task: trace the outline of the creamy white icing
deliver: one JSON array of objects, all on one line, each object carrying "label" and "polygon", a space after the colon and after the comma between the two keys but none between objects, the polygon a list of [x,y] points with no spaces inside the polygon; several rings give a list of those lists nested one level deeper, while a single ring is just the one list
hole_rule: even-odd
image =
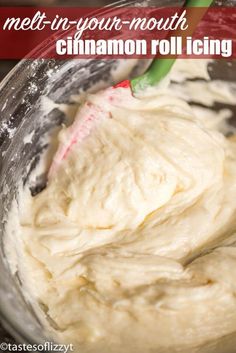
[{"label": "creamy white icing", "polygon": [[[174,84],[150,90],[146,96],[134,98],[126,88],[111,89],[86,97],[89,103],[99,108],[101,116],[85,139],[74,144],[49,181],[46,189],[33,198],[25,188],[21,193],[19,207],[15,205],[8,227],[6,249],[13,271],[19,269],[25,291],[36,307],[40,305],[47,314],[46,320],[57,339],[74,344],[78,352],[102,353],[201,352],[222,352],[222,346],[230,352],[236,341],[233,334],[236,329],[236,249],[233,244],[235,240],[236,186],[236,139],[227,138],[219,131],[225,118],[229,117],[228,109],[215,114],[209,109],[187,104],[190,99],[210,106],[216,101],[233,103],[233,93],[226,83],[203,82],[181,83],[180,89]],[[172,78],[198,76],[209,80],[205,62],[198,67],[194,61],[178,61],[172,74]],[[65,143],[68,139],[70,130],[63,128],[59,136],[60,143]],[[230,342],[224,343],[227,335]]]}]

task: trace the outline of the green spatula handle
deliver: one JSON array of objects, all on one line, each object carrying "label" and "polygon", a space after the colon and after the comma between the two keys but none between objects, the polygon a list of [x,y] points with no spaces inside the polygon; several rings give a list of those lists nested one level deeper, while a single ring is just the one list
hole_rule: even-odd
[{"label": "green spatula handle", "polygon": [[[151,65],[145,74],[136,78],[131,80],[131,88],[134,93],[140,90],[142,90],[149,86],[153,86],[157,84],[168,74],[174,63],[177,57],[171,58],[162,58],[154,59]],[[195,16],[196,12],[193,11],[188,14],[188,21],[191,25],[187,32],[187,35],[190,36],[192,35],[197,26],[197,25],[213,1],[214,0],[187,0],[184,6],[189,8],[194,7],[200,7],[204,8],[202,12],[197,13],[197,16]],[[180,32],[174,31],[170,36],[180,36]],[[183,32],[182,37],[187,36]]]}]

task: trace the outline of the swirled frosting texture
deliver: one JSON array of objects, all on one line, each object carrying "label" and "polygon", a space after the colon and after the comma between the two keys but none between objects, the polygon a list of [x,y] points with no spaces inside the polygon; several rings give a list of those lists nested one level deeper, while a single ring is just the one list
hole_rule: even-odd
[{"label": "swirled frosting texture", "polygon": [[[74,343],[80,352],[103,353],[200,352],[219,352],[222,348],[223,337],[231,336],[236,329],[236,249],[233,245],[234,239],[236,200],[236,176],[235,143],[233,138],[227,139],[209,123],[209,117],[199,118],[194,109],[182,99],[163,90],[157,90],[149,97],[133,98],[128,89],[120,88],[88,96],[88,102],[98,107],[101,115],[88,136],[74,144],[68,154],[49,181],[46,189],[36,196],[25,199],[20,212],[19,227],[23,241],[24,264],[21,268],[31,296],[44,310],[53,329],[61,340]],[[60,144],[68,139],[68,129],[63,129],[60,134]]]}]

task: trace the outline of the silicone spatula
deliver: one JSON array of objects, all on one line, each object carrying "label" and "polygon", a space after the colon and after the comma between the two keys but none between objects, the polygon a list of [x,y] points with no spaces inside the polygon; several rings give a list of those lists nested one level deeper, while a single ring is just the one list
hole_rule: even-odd
[{"label": "silicone spatula", "polygon": [[[146,87],[151,86],[157,85],[169,72],[173,65],[176,59],[176,57],[172,58],[160,58],[154,59],[151,65],[144,75],[135,78],[130,81],[131,88],[134,93],[146,88]],[[198,24],[202,18],[213,1],[214,0],[187,0],[184,6],[187,8],[197,8],[195,7],[202,8],[197,11],[193,9],[189,10],[186,17],[188,21],[189,26],[186,33],[181,33],[177,31],[173,31],[170,36],[181,36],[183,39],[193,34]]]},{"label": "silicone spatula", "polygon": [[[101,108],[89,102],[85,102],[81,109],[78,112],[72,125],[68,128],[65,141],[61,142],[55,155],[49,171],[49,178],[51,178],[61,163],[67,156],[74,144],[80,143],[89,135],[91,131],[96,125],[100,119],[109,115],[108,112],[101,111]],[[112,87],[114,89],[121,87],[131,88],[134,94],[139,91],[147,87],[156,85],[168,74],[175,61],[176,57],[170,59],[168,58],[164,59],[158,58],[154,60],[145,74],[132,80],[125,80]],[[172,36],[181,36],[183,38],[192,35],[198,24],[212,2],[214,0],[186,0],[185,7],[191,8],[189,11],[187,16],[189,27],[185,34],[176,32],[172,32]],[[107,91],[109,98],[111,88],[108,88]],[[199,7],[198,11],[194,11],[194,7]]]}]

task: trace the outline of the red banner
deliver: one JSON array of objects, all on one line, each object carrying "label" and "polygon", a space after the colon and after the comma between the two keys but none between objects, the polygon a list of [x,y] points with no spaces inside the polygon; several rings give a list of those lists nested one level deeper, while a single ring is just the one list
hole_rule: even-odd
[{"label": "red banner", "polygon": [[153,58],[157,56],[165,57],[206,58],[210,57],[231,59],[236,58],[236,47],[235,42],[236,34],[236,8],[213,7],[209,9],[203,8],[157,8],[153,7],[117,8],[65,8],[1,7],[0,12],[0,59],[19,59],[24,57],[33,58],[70,58],[74,57],[83,58]]}]

